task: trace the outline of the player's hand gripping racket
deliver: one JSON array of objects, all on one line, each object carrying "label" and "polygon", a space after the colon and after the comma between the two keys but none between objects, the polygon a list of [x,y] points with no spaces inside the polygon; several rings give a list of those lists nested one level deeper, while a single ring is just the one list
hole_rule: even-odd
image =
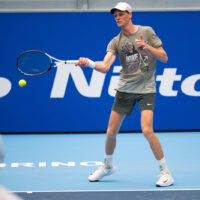
[{"label": "player's hand gripping racket", "polygon": [[[29,76],[35,76],[43,74],[47,72],[53,68],[58,67],[59,65],[64,63],[65,64],[69,63],[70,64],[74,64],[79,61],[77,60],[60,60],[55,58],[44,52],[37,50],[31,50],[23,52],[18,56],[17,61],[17,63],[16,64],[19,71],[23,74]],[[59,63],[60,64],[56,64],[55,61],[58,61]]]}]

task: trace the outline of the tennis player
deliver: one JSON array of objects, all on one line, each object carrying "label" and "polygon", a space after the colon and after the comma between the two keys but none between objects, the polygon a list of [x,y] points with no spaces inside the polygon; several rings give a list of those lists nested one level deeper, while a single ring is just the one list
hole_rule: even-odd
[{"label": "tennis player", "polygon": [[162,42],[151,27],[147,26],[136,25],[132,23],[132,9],[130,5],[122,1],[109,11],[113,14],[117,24],[121,29],[120,33],[110,41],[107,47],[107,52],[102,62],[95,62],[87,58],[80,57],[76,65],[84,67],[88,66],[100,72],[107,73],[118,55],[122,66],[122,67],[114,103],[111,111],[105,144],[105,154],[104,165],[88,177],[89,181],[99,181],[105,176],[113,174],[115,171],[115,167],[112,162],[114,152],[116,145],[116,137],[125,116],[130,115],[137,101],[141,114],[141,123],[142,133],[148,141],[154,155],[158,162],[159,168],[159,173],[160,177],[155,186],[169,186],[175,183],[168,169],[160,142],[153,130],[153,120],[155,101],[155,97],[156,89],[155,82],[156,60],[166,63],[168,61],[168,57],[162,46]]}]

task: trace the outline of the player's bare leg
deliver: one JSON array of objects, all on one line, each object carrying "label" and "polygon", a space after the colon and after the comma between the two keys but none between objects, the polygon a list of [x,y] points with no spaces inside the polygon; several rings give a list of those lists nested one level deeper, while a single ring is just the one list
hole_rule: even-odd
[{"label": "player's bare leg", "polygon": [[161,145],[161,144],[158,138],[155,134],[153,130],[153,111],[151,110],[143,110],[141,113],[141,126],[144,137],[145,136],[149,143],[153,153],[158,162],[159,166],[160,174],[160,178],[156,184],[156,186],[169,186],[173,184],[174,182],[174,181],[167,167],[163,151]]},{"label": "player's bare leg", "polygon": [[116,144],[116,137],[122,123],[125,115],[117,112],[115,111],[111,111],[110,120],[109,118],[109,123],[107,131],[106,139],[105,144],[105,151],[106,155],[111,155],[115,152],[114,151]]},{"label": "player's bare leg", "polygon": [[155,134],[153,130],[153,111],[151,110],[143,110],[141,113],[141,126],[143,134],[146,138],[148,141],[155,156],[157,160],[161,160],[164,156],[162,148],[159,140]]},{"label": "player's bare leg", "polygon": [[101,180],[104,176],[110,175],[115,172],[115,168],[112,164],[112,156],[114,152],[114,150],[116,146],[116,137],[120,127],[125,115],[123,114],[121,114],[115,111],[111,111],[111,113],[108,127],[106,136],[105,145],[105,156],[104,165],[102,166],[92,174],[88,177],[89,181],[93,181],[92,182]]}]

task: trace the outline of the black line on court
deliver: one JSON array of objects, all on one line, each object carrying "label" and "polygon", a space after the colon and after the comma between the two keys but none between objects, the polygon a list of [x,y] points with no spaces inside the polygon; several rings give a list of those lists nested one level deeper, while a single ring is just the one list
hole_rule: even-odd
[{"label": "black line on court", "polygon": [[18,195],[25,200],[78,200],[108,200],[106,199],[113,200],[200,200],[200,190],[160,190],[154,191],[95,191],[75,192],[77,191],[71,192],[33,192],[29,193],[25,192],[17,192],[16,194]]}]

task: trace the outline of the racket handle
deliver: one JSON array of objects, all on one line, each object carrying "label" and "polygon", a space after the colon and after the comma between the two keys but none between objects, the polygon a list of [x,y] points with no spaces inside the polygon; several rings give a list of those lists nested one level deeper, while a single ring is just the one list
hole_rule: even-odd
[{"label": "racket handle", "polygon": [[74,64],[78,62],[78,60],[66,60],[65,63],[68,64]]}]

